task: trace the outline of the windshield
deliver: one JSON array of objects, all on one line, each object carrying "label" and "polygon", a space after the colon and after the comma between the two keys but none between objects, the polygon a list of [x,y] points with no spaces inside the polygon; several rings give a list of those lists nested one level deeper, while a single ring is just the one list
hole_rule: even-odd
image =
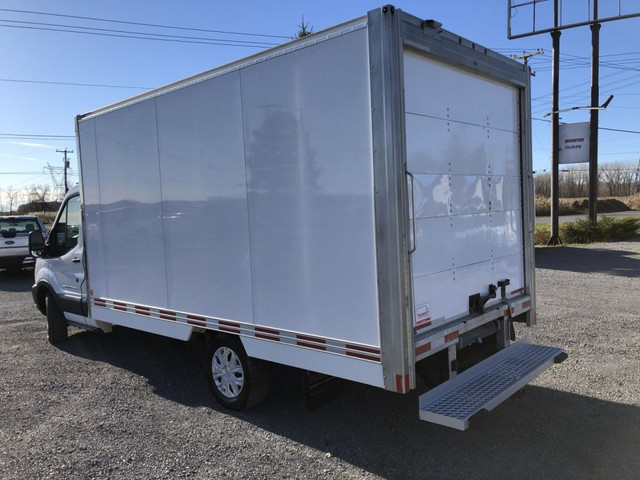
[{"label": "windshield", "polygon": [[41,229],[38,223],[35,219],[9,219],[5,218],[0,220],[0,231],[3,237],[10,237],[22,234],[27,235],[32,231]]}]

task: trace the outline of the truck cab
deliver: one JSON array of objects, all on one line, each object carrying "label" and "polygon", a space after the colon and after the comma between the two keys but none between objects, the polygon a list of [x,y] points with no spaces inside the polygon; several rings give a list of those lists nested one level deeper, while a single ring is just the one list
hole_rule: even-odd
[{"label": "truck cab", "polygon": [[87,295],[85,283],[84,252],[84,244],[82,232],[81,198],[79,188],[75,185],[66,195],[47,239],[43,236],[41,231],[31,232],[29,239],[29,248],[36,259],[32,291],[33,299],[40,312],[47,316],[49,342],[54,343],[67,339],[67,325],[74,325],[84,328],[95,328],[87,318]]}]

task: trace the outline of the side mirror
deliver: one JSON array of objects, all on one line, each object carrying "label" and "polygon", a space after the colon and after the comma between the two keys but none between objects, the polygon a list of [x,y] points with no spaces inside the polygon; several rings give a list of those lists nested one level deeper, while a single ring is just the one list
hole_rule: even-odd
[{"label": "side mirror", "polygon": [[39,258],[44,257],[46,249],[44,238],[42,232],[39,230],[33,230],[29,235],[29,249],[33,257]]}]

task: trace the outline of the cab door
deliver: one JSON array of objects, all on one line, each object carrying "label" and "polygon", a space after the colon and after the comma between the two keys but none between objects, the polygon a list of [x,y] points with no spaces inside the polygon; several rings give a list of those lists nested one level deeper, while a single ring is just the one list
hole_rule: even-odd
[{"label": "cab door", "polygon": [[49,236],[48,251],[48,257],[51,275],[50,281],[57,295],[58,305],[65,313],[65,317],[69,320],[86,323],[87,310],[86,305],[86,293],[84,289],[85,272],[84,267],[81,217],[81,203],[79,194],[68,198],[65,203]]}]

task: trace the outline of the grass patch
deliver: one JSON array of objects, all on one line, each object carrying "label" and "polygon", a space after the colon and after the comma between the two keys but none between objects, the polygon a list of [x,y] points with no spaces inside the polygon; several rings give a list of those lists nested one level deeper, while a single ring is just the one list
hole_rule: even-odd
[{"label": "grass patch", "polygon": [[[578,220],[574,222],[564,223],[560,225],[560,230],[559,235],[563,243],[569,244],[573,244],[627,240],[638,234],[640,229],[640,219],[632,218],[623,218],[619,219],[602,215],[597,224],[595,224],[588,218]],[[546,224],[536,225],[534,236],[535,245],[545,245],[549,239],[550,235],[550,226]]]},{"label": "grass patch", "polygon": [[536,225],[534,233],[534,239],[535,245],[546,245],[546,244],[550,237],[550,224],[540,224]]}]

